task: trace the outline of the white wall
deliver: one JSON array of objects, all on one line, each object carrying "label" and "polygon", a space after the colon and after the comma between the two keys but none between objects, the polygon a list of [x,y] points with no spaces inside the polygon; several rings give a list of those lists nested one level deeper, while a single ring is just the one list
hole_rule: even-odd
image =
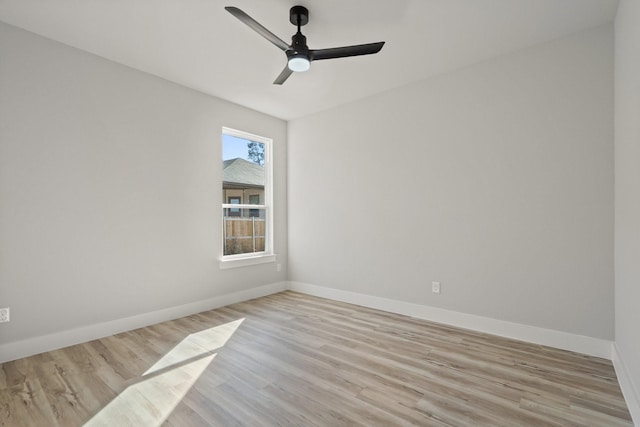
[{"label": "white wall", "polygon": [[103,59],[0,23],[0,307],[11,306],[11,322],[0,326],[0,345],[89,325],[191,303],[286,280],[286,266],[280,274],[272,264],[220,271],[217,260],[221,253],[221,160],[220,137],[223,125],[274,138],[275,196],[275,248],[282,261],[287,259],[286,212],[286,122],[199,93]]},{"label": "white wall", "polygon": [[616,347],[621,363],[616,366],[625,394],[636,423],[640,426],[640,2],[631,0],[622,0],[619,6],[615,24],[615,115],[615,275],[616,279],[615,294],[615,335]]},{"label": "white wall", "polygon": [[[434,307],[612,341],[614,337],[613,213],[613,27],[605,26],[417,83],[289,123],[289,280]],[[443,289],[440,295],[430,293],[431,280],[440,280]]]}]

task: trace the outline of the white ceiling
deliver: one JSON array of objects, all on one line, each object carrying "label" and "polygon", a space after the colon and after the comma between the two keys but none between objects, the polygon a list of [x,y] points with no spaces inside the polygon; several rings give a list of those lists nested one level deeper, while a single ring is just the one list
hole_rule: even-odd
[{"label": "white ceiling", "polygon": [[[612,21],[619,0],[283,0],[0,0],[0,20],[44,36],[183,85],[284,119],[293,119],[500,55]],[[311,49],[383,41],[387,43],[378,55],[314,62],[310,71],[292,75],[282,87],[271,84],[286,63],[284,52],[262,38],[224,10],[224,6],[237,6],[288,43],[296,28],[289,23],[289,7],[300,3],[310,9],[310,23],[302,28]]]}]

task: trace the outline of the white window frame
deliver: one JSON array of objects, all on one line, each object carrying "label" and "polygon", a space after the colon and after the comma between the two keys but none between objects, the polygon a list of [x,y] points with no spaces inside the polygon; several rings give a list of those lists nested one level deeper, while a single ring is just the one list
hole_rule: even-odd
[{"label": "white window frame", "polygon": [[[220,211],[222,215],[221,220],[224,221],[224,213],[225,209],[233,208],[244,209],[263,209],[265,213],[265,250],[261,252],[253,252],[242,254],[224,255],[224,233],[221,240],[221,255],[219,259],[219,267],[223,269],[247,266],[272,262],[276,262],[276,255],[273,250],[274,221],[273,198],[273,182],[272,151],[273,141],[272,139],[227,127],[223,127],[221,135],[227,135],[247,140],[264,144],[264,168],[265,174],[264,197],[263,204],[256,205],[248,204],[236,204],[222,203]],[[220,140],[220,148],[222,148],[222,140]],[[219,183],[223,182],[222,175]],[[224,222],[220,225],[224,226]]]}]

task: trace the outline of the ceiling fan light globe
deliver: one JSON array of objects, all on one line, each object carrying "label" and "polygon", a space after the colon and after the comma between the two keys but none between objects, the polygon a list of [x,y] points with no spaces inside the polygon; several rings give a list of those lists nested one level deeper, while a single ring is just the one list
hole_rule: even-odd
[{"label": "ceiling fan light globe", "polygon": [[300,56],[291,57],[288,61],[288,67],[291,71],[296,72],[304,72],[310,70],[310,62],[308,58]]}]

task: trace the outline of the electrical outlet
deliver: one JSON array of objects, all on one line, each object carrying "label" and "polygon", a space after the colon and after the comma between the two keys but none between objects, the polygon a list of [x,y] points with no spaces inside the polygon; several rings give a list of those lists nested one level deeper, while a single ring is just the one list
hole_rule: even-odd
[{"label": "electrical outlet", "polygon": [[0,308],[0,323],[7,322],[11,321],[10,320],[10,308],[6,307],[8,308]]},{"label": "electrical outlet", "polygon": [[276,266],[276,268],[277,272],[281,272],[282,266],[279,262]]},{"label": "electrical outlet", "polygon": [[432,292],[438,294],[439,294],[441,290],[440,283],[441,282],[433,281],[432,284]]}]

